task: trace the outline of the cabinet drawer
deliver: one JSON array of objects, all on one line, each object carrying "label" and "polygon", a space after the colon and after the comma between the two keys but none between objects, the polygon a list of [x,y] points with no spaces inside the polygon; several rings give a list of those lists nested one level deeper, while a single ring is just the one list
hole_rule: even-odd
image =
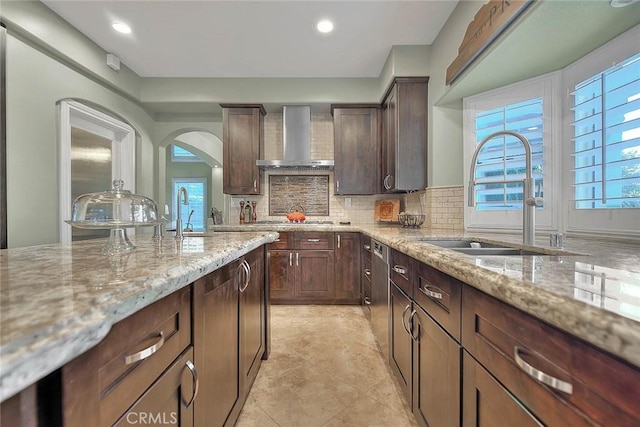
[{"label": "cabinet drawer", "polygon": [[112,425],[183,351],[191,342],[191,288],[187,287],[172,294],[115,324],[105,339],[95,347],[64,366],[62,370],[63,391],[64,425],[68,427],[97,425]]},{"label": "cabinet drawer", "polygon": [[409,256],[392,249],[389,255],[389,265],[390,277],[393,282],[409,296],[413,296],[414,269],[415,261]]},{"label": "cabinet drawer", "polygon": [[[520,401],[546,425],[611,425],[613,419],[616,426],[640,426],[640,407],[637,403],[637,398],[640,394],[640,370],[619,360],[524,313],[470,287],[464,286],[463,293],[462,343],[465,348]],[[543,384],[532,376],[541,378],[544,373],[548,382],[555,382],[555,387]]]},{"label": "cabinet drawer", "polygon": [[333,237],[333,233],[327,232],[295,232],[295,249],[306,250],[306,249],[313,250],[333,250],[334,246]]},{"label": "cabinet drawer", "polygon": [[293,232],[279,232],[279,238],[275,241],[269,244],[268,248],[276,250],[281,249],[293,249],[294,243]]},{"label": "cabinet drawer", "polygon": [[414,297],[417,303],[433,318],[452,336],[460,342],[461,291],[462,283],[434,268],[422,263],[418,263],[418,277],[414,285]]}]

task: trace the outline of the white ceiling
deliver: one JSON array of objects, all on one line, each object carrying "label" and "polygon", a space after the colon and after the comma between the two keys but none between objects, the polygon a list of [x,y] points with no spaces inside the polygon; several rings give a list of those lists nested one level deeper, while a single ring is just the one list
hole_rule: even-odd
[{"label": "white ceiling", "polygon": [[[290,1],[147,0],[143,1],[43,0],[46,5],[105,50],[115,55],[128,67],[142,77],[270,77],[345,78],[378,77],[393,45],[431,45],[459,0],[387,1]],[[315,23],[322,18],[331,18],[336,28],[330,35],[322,35],[315,30]],[[116,20],[129,24],[134,31],[128,35],[117,33],[110,26]]]}]

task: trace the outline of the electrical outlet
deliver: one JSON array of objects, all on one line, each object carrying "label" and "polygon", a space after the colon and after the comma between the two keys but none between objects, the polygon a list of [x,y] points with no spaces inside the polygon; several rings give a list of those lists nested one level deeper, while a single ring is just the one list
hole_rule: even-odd
[{"label": "electrical outlet", "polygon": [[347,208],[351,207],[351,198],[349,197],[345,197],[345,207],[347,207]]}]

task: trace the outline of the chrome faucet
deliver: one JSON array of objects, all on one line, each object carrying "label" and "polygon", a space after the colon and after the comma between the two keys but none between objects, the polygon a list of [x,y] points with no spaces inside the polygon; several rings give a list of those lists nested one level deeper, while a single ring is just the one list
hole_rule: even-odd
[{"label": "chrome faucet", "polygon": [[180,204],[184,194],[184,198],[183,205],[189,205],[188,198],[188,194],[186,188],[182,187],[179,187],[177,193],[177,205],[176,230],[175,239],[183,239],[184,233],[183,235],[182,220]]},{"label": "chrome faucet", "polygon": [[[475,186],[485,184],[502,184],[523,183],[523,243],[526,245],[534,245],[535,241],[535,221],[534,216],[536,207],[543,206],[543,199],[539,197],[535,197],[533,193],[532,162],[531,144],[526,137],[519,133],[507,130],[503,130],[491,134],[484,138],[478,145],[474,153],[471,164],[468,192],[468,207],[475,207]],[[482,148],[489,140],[502,135],[509,135],[514,137],[521,141],[525,151],[525,178],[521,180],[514,180],[492,181],[476,182],[475,177],[477,159]]]}]

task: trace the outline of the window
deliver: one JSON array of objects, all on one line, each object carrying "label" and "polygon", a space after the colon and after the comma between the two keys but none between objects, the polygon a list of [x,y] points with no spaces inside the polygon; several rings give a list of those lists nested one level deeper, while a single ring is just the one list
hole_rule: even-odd
[{"label": "window", "polygon": [[[206,178],[174,178],[172,181],[172,203],[173,209],[172,228],[176,228],[177,212],[177,208],[181,209],[182,227],[186,229],[188,222],[194,231],[202,231],[206,229],[207,217],[207,199]],[[177,193],[179,187],[183,187],[187,190],[189,206],[183,204],[177,205]]]},{"label": "window", "polygon": [[577,84],[573,94],[573,116],[574,200],[576,209],[595,209],[608,208],[612,209],[640,207],[640,53],[618,64]]},{"label": "window", "polygon": [[171,162],[202,162],[202,159],[198,156],[189,151],[174,144],[171,144]]},{"label": "window", "polygon": [[564,92],[568,94],[564,108],[566,112],[563,141],[564,173],[568,196],[565,204],[566,232],[640,237],[640,52],[637,41],[640,37],[640,26],[636,26],[562,70],[566,88]]},{"label": "window", "polygon": [[[560,101],[553,89],[559,85],[559,72],[547,75],[464,99],[464,169],[466,186],[472,177],[477,183],[474,193],[474,206],[465,208],[465,224],[468,229],[494,229],[517,230],[522,229],[523,189],[522,181],[525,176],[525,152],[520,140],[512,136],[498,136],[487,141],[478,155],[474,177],[469,176],[472,158],[478,144],[492,133],[503,130],[514,131],[521,134],[529,141],[532,151],[532,171],[534,182],[533,192],[544,198],[544,206],[536,209],[537,229],[554,229],[557,225],[557,216],[554,212],[555,198],[559,193],[554,187],[558,173],[553,169],[554,159],[558,157],[558,149],[551,144],[560,130],[560,126],[553,126],[553,116],[558,114]],[[516,181],[505,184],[500,181]]]}]

